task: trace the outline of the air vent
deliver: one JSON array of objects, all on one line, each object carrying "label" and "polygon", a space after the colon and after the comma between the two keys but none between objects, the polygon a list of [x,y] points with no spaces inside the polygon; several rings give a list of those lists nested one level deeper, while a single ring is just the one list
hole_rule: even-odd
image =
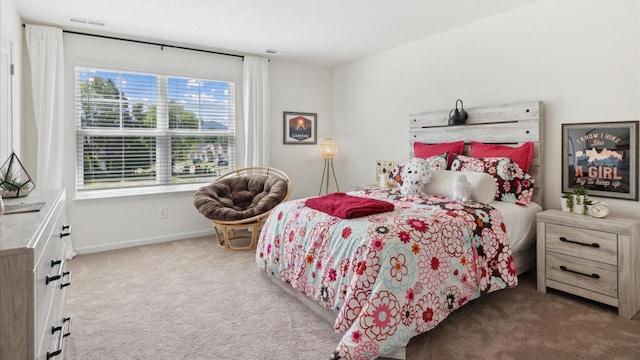
[{"label": "air vent", "polygon": [[269,48],[265,50],[265,53],[270,54],[282,54],[286,55],[291,54],[289,53],[291,52],[287,51],[272,49]]},{"label": "air vent", "polygon": [[86,19],[78,18],[72,18],[68,19],[72,22],[73,22],[81,24],[97,26],[105,26],[105,23],[97,20]]}]

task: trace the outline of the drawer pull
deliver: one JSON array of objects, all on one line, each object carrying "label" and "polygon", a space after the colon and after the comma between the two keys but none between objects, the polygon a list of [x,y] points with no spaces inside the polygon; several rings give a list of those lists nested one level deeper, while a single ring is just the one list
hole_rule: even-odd
[{"label": "drawer pull", "polygon": [[58,274],[52,276],[48,274],[46,276],[46,284],[48,284],[53,281],[60,279],[63,275],[64,260],[56,260],[52,259],[51,262],[51,268],[53,268],[57,265],[59,265]]},{"label": "drawer pull", "polygon": [[60,284],[60,288],[62,289],[67,286],[71,285],[71,272],[69,271],[64,271],[62,275],[63,277],[67,277],[67,281],[66,283],[62,283]]},{"label": "drawer pull", "polygon": [[[61,326],[52,326],[51,330],[51,334],[54,334],[59,331],[60,332],[58,342],[57,350],[51,351],[47,351],[47,355],[46,359],[48,360],[62,353],[63,347],[63,342],[64,338],[70,335],[71,317],[65,317]],[[67,323],[67,332],[64,332],[63,329],[65,323]]]},{"label": "drawer pull", "polygon": [[565,242],[576,244],[584,246],[595,247],[593,248],[598,248],[601,246],[597,243],[591,243],[591,244],[570,240],[565,237],[559,237],[559,240]]},{"label": "drawer pull", "polygon": [[599,279],[600,277],[599,275],[595,273],[591,274],[588,274],[572,270],[569,269],[565,266],[563,265],[559,268],[563,271],[569,272],[584,276],[590,277],[595,279]]},{"label": "drawer pull", "polygon": [[[61,230],[63,230],[59,233],[60,237],[61,238],[72,235],[71,234],[70,227],[70,225],[62,225]],[[70,231],[65,232],[63,231],[68,230]]]}]

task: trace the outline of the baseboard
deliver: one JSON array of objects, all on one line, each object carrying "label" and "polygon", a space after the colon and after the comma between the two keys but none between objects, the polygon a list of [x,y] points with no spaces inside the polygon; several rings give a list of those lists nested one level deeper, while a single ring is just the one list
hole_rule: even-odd
[{"label": "baseboard", "polygon": [[149,238],[139,239],[115,243],[111,243],[102,245],[81,247],[74,247],[73,249],[74,253],[80,255],[120,249],[138,246],[147,245],[186,239],[205,236],[214,236],[212,228],[211,230],[204,230],[193,232],[183,233]]}]

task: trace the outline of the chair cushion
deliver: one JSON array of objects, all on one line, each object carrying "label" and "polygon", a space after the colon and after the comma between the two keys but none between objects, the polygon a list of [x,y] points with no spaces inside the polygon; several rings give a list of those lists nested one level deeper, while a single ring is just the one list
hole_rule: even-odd
[{"label": "chair cushion", "polygon": [[286,180],[276,176],[250,175],[246,176],[235,176],[223,178],[200,188],[194,196],[194,205],[199,212],[209,219],[214,220],[232,221],[246,219],[261,214],[270,210],[280,203],[286,196],[288,189]]}]

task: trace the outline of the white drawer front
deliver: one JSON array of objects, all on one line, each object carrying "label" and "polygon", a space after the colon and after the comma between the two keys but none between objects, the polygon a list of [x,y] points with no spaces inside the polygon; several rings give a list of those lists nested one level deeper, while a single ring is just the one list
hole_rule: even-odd
[{"label": "white drawer front", "polygon": [[546,225],[546,250],[566,254],[612,265],[617,265],[617,235],[612,233],[591,230],[568,226],[564,226],[548,223]]},{"label": "white drawer front", "polygon": [[595,292],[609,296],[617,297],[617,267],[609,264],[591,261],[575,257],[547,251],[546,256],[546,270],[547,278],[578,287],[586,290]]}]

